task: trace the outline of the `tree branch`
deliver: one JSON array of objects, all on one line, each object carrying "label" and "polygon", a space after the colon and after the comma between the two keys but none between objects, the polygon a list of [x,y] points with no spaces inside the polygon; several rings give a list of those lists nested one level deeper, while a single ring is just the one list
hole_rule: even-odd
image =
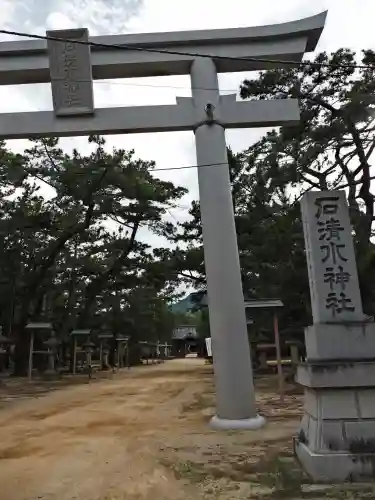
[{"label": "tree branch", "polygon": [[111,276],[120,270],[124,263],[124,261],[129,255],[133,249],[136,240],[136,236],[140,226],[141,220],[137,219],[134,224],[131,235],[126,246],[118,258],[114,261],[113,265],[104,272],[98,275],[86,288],[85,306],[79,319],[79,324],[82,325],[86,322],[90,314],[91,309],[98,292],[98,289],[102,287]]},{"label": "tree branch", "polygon": [[48,248],[48,254],[40,257],[33,266],[31,273],[32,276],[26,288],[24,295],[24,302],[22,308],[22,322],[26,322],[28,317],[29,307],[29,302],[30,298],[37,298],[39,295],[37,291],[40,284],[44,279],[48,271],[67,242],[70,238],[83,232],[90,226],[94,211],[95,203],[92,199],[95,192],[101,185],[108,171],[107,167],[100,178],[91,187],[88,199],[90,199],[88,208],[86,212],[84,221],[64,231],[57,240],[54,241],[52,248]]},{"label": "tree branch", "polygon": [[299,175],[303,181],[309,184],[310,186],[315,187],[320,190],[321,189],[320,184],[309,179],[303,174],[301,173],[299,173]]},{"label": "tree branch", "polygon": [[46,154],[49,160],[52,167],[56,172],[60,172],[60,169],[56,164],[50,153],[50,152],[46,144],[44,142],[43,144],[45,151]]},{"label": "tree branch", "polygon": [[188,279],[190,279],[199,283],[205,283],[206,281],[204,278],[193,276],[191,272],[189,273],[191,274],[186,274],[182,271],[178,271],[178,273],[179,275]]}]

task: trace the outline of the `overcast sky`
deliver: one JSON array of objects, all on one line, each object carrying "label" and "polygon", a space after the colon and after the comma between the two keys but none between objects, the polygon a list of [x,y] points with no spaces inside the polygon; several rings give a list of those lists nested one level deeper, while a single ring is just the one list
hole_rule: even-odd
[{"label": "overcast sky", "polygon": [[[257,2],[250,0],[232,0],[228,3],[215,0],[14,0],[0,0],[2,28],[44,34],[46,29],[61,29],[75,27],[88,27],[91,35],[200,29],[231,28],[285,22],[316,14],[328,8],[328,21],[317,50],[332,51],[343,46],[356,49],[369,48],[375,49],[373,30],[375,19],[375,0],[270,0],[266,2]],[[95,106],[102,107],[147,104],[174,104],[176,96],[190,96],[189,77],[164,77],[156,79],[117,80],[112,83],[100,82],[95,83]],[[156,161],[158,168],[177,167],[196,164],[193,132],[138,135],[108,137],[109,146],[115,145],[128,149],[134,148],[139,157]],[[53,108],[49,85],[32,85],[34,86],[1,87],[0,112],[45,110]],[[181,209],[173,211],[173,217],[181,221],[191,200],[198,197],[197,174],[195,168],[161,173],[160,177],[188,187],[191,193],[181,203]],[[260,136],[263,130],[243,130],[227,132],[227,142],[236,152],[245,149]],[[245,74],[220,75],[220,87],[224,93],[237,90]],[[86,146],[85,138],[61,140],[65,148],[77,147],[84,153]],[[22,150],[25,145],[25,141],[11,141],[13,149]],[[158,239],[153,237],[149,241],[157,245]],[[15,37],[2,37],[9,40]]]}]

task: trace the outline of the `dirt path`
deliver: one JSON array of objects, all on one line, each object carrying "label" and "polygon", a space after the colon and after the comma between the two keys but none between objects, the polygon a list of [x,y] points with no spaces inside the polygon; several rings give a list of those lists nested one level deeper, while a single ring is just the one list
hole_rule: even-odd
[{"label": "dirt path", "polygon": [[181,435],[184,431],[184,421],[179,419],[182,405],[191,399],[195,386],[197,360],[174,361],[161,365],[136,369],[121,375],[119,379],[102,381],[88,385],[68,388],[32,401],[21,402],[11,408],[0,411],[0,500],[64,500],[83,499],[87,500],[148,499],[185,499],[196,498],[193,486],[177,480],[171,470],[161,465],[160,456],[166,434],[171,437]]},{"label": "dirt path", "polygon": [[271,375],[256,380],[256,390],[259,410],[268,420],[267,426],[256,432],[216,432],[209,429],[208,421],[214,410],[214,397],[212,367],[195,358],[168,362],[164,364],[137,368],[114,375],[113,379],[59,388],[36,399],[22,399],[51,389],[50,385],[9,389],[13,396],[21,394],[21,399],[7,400],[5,391],[0,409],[0,500],[240,500],[319,499],[344,500],[375,499],[374,485],[354,489],[334,486],[321,490],[310,484],[293,458],[292,437],[298,429],[302,410],[302,395],[293,389],[281,403],[277,392],[276,378]]}]

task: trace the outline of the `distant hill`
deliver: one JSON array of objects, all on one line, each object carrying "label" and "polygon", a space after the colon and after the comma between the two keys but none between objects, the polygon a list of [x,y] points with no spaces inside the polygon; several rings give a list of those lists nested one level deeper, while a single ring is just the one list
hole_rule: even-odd
[{"label": "distant hill", "polygon": [[176,303],[171,305],[170,308],[173,313],[187,313],[197,308],[207,306],[207,301],[206,292],[205,291],[201,292],[194,292],[190,294],[186,297],[180,301]]}]

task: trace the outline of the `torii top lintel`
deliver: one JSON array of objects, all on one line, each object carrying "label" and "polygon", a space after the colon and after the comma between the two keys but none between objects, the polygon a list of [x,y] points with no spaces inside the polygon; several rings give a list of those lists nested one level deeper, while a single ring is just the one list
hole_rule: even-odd
[{"label": "torii top lintel", "polygon": [[[6,42],[0,43],[0,84],[19,84],[43,82],[51,82],[54,111],[10,113],[0,114],[0,139],[13,139],[54,136],[75,136],[95,133],[103,135],[114,134],[196,130],[204,124],[219,125],[224,128],[233,128],[290,125],[298,123],[300,114],[297,99],[275,99],[267,101],[236,101],[236,94],[220,96],[217,77],[217,72],[232,72],[266,68],[283,65],[287,61],[300,61],[306,51],[313,51],[325,24],[326,12],[310,18],[283,24],[253,28],[111,36],[89,38],[87,29],[67,30],[48,32],[49,40]],[[191,76],[193,98],[177,98],[177,105],[143,106],[133,106],[121,108],[94,108],[93,79],[187,74]],[[88,40],[107,45],[116,43],[116,47],[88,45]],[[125,46],[122,51],[117,46]]]},{"label": "torii top lintel", "polygon": [[[158,33],[117,35],[90,37],[90,41],[103,44],[124,45],[128,50],[92,46],[91,53],[93,79],[106,79],[189,74],[193,57],[189,55],[180,55],[132,50],[131,47],[156,49],[207,55],[212,54],[216,64],[217,72],[235,72],[264,69],[271,66],[265,62],[228,59],[215,59],[214,54],[230,58],[266,58],[277,60],[301,61],[304,53],[314,51],[324,26],[327,13],[323,12],[315,16],[287,23],[264,26],[243,28]],[[13,42],[0,42],[0,85],[6,85],[50,82],[50,70],[46,40],[22,40]]]}]

